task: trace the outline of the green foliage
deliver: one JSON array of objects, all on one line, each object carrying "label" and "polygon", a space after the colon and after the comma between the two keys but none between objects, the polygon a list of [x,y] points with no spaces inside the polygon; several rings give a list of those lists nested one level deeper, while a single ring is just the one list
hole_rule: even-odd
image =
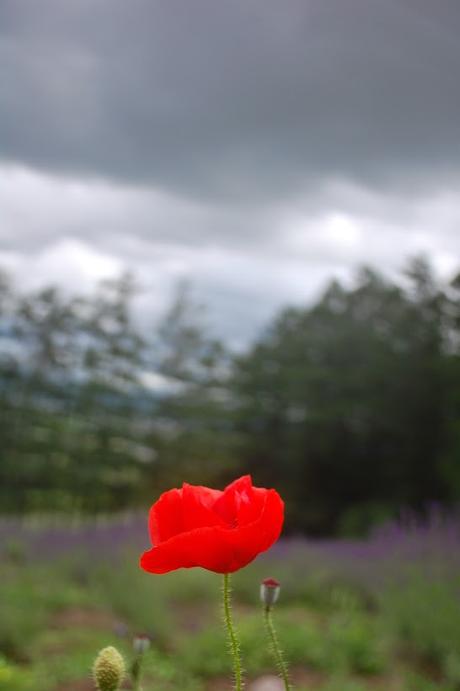
[{"label": "green foliage", "polygon": [[405,645],[408,652],[420,656],[443,671],[449,681],[458,683],[460,678],[460,670],[458,652],[460,648],[460,619],[458,615],[458,604],[460,581],[435,579],[414,574],[412,578],[385,591],[382,597],[382,608],[390,628],[399,644]]},{"label": "green foliage", "polygon": [[33,691],[35,683],[29,671],[17,665],[12,663],[4,657],[0,656],[0,691]]},{"label": "green foliage", "polygon": [[[115,563],[93,565],[81,556],[67,562],[29,565],[13,560],[3,571],[0,617],[0,691],[52,691],[85,679],[98,650],[111,644],[117,647],[129,663],[132,658],[132,635],[143,631],[152,635],[152,647],[145,655],[144,673],[145,687],[159,689],[182,688],[186,691],[201,691],[229,676],[231,663],[220,611],[220,579],[214,574],[197,569],[155,578],[138,570],[135,555],[127,554]],[[335,573],[335,582],[313,572],[300,589],[291,593],[283,575],[282,596],[273,613],[280,643],[293,673],[296,688],[303,688],[302,678],[310,674],[320,688],[358,690],[381,686],[398,691],[454,691],[458,687],[460,638],[457,611],[457,582],[446,580],[430,581],[420,572],[411,579],[399,580],[382,592],[373,609],[368,611],[364,599]],[[261,606],[258,600],[259,569],[265,571],[267,564],[257,562],[234,576],[234,619],[240,634],[244,664],[250,678],[275,671],[266,642]],[[272,573],[298,571],[291,559],[272,563]],[[307,683],[306,688],[316,689],[316,683]]]},{"label": "green foliage", "polygon": [[135,561],[130,559],[123,568],[104,567],[96,568],[91,575],[91,585],[97,595],[98,602],[111,610],[122,621],[129,621],[132,628],[131,633],[144,632],[151,636],[157,645],[165,646],[167,642],[171,624],[168,608],[168,601],[161,587],[147,574],[139,569]]},{"label": "green foliage", "polygon": [[386,659],[384,647],[385,643],[375,622],[363,614],[356,613],[352,615],[333,617],[328,633],[328,644],[332,651],[337,651],[337,660],[336,665],[357,673],[367,675],[378,674],[384,671],[386,664]]},{"label": "green foliage", "polygon": [[[299,609],[285,610],[276,611],[276,627],[283,651],[291,667],[305,666],[322,671],[333,672],[354,672],[365,675],[383,673],[386,663],[386,651],[379,636],[379,631],[373,622],[361,614],[333,618],[327,622],[322,622],[308,616],[299,617]],[[193,647],[188,637],[184,635],[176,658],[195,675],[210,678],[227,674],[231,668],[223,632],[206,629],[193,637]],[[273,661],[265,641],[261,613],[250,615],[238,620],[238,626],[245,668],[249,674],[254,675],[270,671],[273,666]]]},{"label": "green foliage", "polygon": [[448,682],[441,682],[430,679],[420,673],[411,671],[412,672],[407,673],[405,681],[405,691],[456,691],[456,686],[452,685]]},{"label": "green foliage", "polygon": [[343,676],[339,676],[332,679],[323,687],[322,687],[324,691],[366,691],[366,686],[361,682],[357,681],[353,681],[346,678],[344,680]]},{"label": "green foliage", "polygon": [[46,596],[39,586],[28,573],[20,581],[2,577],[2,597],[0,617],[0,653],[9,659],[21,661],[26,660],[30,653],[30,645],[34,638],[44,625],[46,609]]}]

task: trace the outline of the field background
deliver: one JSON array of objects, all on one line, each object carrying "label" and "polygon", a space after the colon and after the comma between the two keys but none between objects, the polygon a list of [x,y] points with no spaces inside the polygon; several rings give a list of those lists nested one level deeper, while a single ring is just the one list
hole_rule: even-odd
[{"label": "field background", "polygon": [[218,577],[195,569],[155,578],[138,569],[139,554],[148,546],[147,511],[162,491],[183,482],[218,487],[243,474],[251,472],[255,486],[276,487],[287,504],[282,541],[234,578],[235,605],[248,677],[254,685],[274,673],[264,637],[258,594],[260,580],[271,575],[283,583],[276,618],[296,688],[359,691],[369,688],[420,691],[460,689],[460,476],[459,467],[460,413],[460,278],[440,286],[424,258],[413,259],[396,282],[369,268],[359,271],[352,286],[332,281],[314,305],[286,308],[245,352],[232,352],[211,336],[189,289],[180,285],[171,307],[149,335],[131,318],[136,282],[129,274],[102,284],[90,295],[69,297],[54,288],[26,294],[6,278],[0,284],[0,568],[0,688],[6,691],[90,691],[90,663],[101,646],[116,644],[129,656],[134,634],[146,631],[153,639],[147,658],[146,688],[228,689],[230,666],[221,624]]},{"label": "field background", "polygon": [[[421,691],[452,691],[460,685],[460,621],[459,612],[460,538],[457,522],[433,511],[429,523],[410,522],[389,524],[365,540],[332,540],[310,541],[300,538],[285,539],[233,577],[235,613],[241,636],[248,681],[256,688],[273,688],[273,664],[267,652],[258,593],[260,579],[272,575],[282,582],[281,598],[274,612],[281,642],[290,664],[295,688],[352,691],[375,689]],[[228,689],[231,670],[220,614],[220,577],[196,568],[158,577],[141,572],[137,565],[139,553],[148,543],[144,516],[130,514],[93,521],[74,521],[40,518],[26,521],[11,519],[1,522],[2,616],[0,620],[0,688],[9,691],[90,691],[89,671],[96,652],[105,645],[115,645],[132,659],[132,638],[137,633],[148,633],[153,643],[145,659],[145,689]]]}]

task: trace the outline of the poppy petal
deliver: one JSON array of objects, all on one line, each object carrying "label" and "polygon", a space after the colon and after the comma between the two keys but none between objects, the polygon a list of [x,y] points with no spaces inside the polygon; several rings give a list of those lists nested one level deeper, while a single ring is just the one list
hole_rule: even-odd
[{"label": "poppy petal", "polygon": [[163,493],[150,509],[149,518],[149,529],[151,540],[153,545],[159,544],[184,531],[184,522],[182,496],[182,490],[176,489],[172,489]]},{"label": "poppy petal", "polygon": [[252,494],[252,481],[250,476],[246,475],[236,480],[227,486],[215,504],[214,509],[226,522],[229,526],[236,527],[238,523],[238,512],[241,502],[246,502],[250,503]]},{"label": "poppy petal", "polygon": [[153,547],[142,555],[140,564],[143,569],[155,573],[164,573],[181,568],[200,567],[219,573],[228,573],[238,570],[250,562],[260,553],[268,549],[279,537],[284,519],[284,503],[276,491],[253,487],[251,476],[244,476],[227,486],[223,492],[205,487],[184,484],[182,489],[174,489],[162,494],[150,511],[149,526]]},{"label": "poppy petal", "polygon": [[200,567],[220,573],[225,573],[233,563],[231,547],[228,540],[229,529],[215,527],[213,528],[201,528],[178,535],[146,552],[142,555],[140,564],[143,569],[153,573],[162,574],[180,568]]},{"label": "poppy petal", "polygon": [[141,558],[141,566],[144,570],[159,574],[182,568],[201,567],[219,573],[229,573],[237,570],[248,564],[261,552],[265,551],[278,539],[283,521],[284,504],[275,490],[267,490],[265,498],[264,507],[258,519],[247,525],[233,529],[218,527],[205,527],[178,534],[143,554]]},{"label": "poppy petal", "polygon": [[223,518],[216,513],[212,508],[222,495],[221,491],[201,486],[195,486],[183,483],[182,493],[184,524],[184,531],[190,531],[198,528],[218,526],[225,527],[226,524]]}]

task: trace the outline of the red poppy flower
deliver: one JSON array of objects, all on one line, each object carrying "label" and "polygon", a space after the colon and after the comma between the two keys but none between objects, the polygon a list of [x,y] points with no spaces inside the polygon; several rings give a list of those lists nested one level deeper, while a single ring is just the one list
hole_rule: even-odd
[{"label": "red poppy flower", "polygon": [[219,573],[228,573],[236,571],[249,563],[260,553],[268,549],[279,537],[283,522],[284,504],[276,490],[253,487],[250,476],[243,476],[226,487],[224,492],[200,486],[194,486],[184,483],[182,489],[173,489],[162,494],[157,502],[150,508],[149,527],[153,548],[143,554],[140,561],[141,568],[149,572],[160,574],[181,568],[200,567]]}]

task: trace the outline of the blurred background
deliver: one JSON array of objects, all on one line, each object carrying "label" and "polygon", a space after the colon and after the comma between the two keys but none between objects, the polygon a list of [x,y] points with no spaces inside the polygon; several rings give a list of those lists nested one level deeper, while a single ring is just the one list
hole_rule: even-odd
[{"label": "blurred background", "polygon": [[162,491],[185,482],[221,487],[241,474],[251,473],[255,485],[277,488],[287,503],[283,538],[272,551],[235,577],[235,593],[250,684],[260,691],[277,690],[258,619],[258,582],[268,575],[281,579],[280,632],[297,688],[356,691],[374,688],[453,691],[460,688],[460,183],[459,8],[454,2],[264,1],[234,3],[118,1],[5,0],[0,5],[1,98],[0,203],[0,690],[89,691],[88,670],[97,648],[112,642],[128,652],[135,632],[149,633],[148,681],[157,688],[226,689],[229,663],[218,634],[218,579],[199,570],[155,578],[138,571],[138,555],[148,544],[147,509]]}]

